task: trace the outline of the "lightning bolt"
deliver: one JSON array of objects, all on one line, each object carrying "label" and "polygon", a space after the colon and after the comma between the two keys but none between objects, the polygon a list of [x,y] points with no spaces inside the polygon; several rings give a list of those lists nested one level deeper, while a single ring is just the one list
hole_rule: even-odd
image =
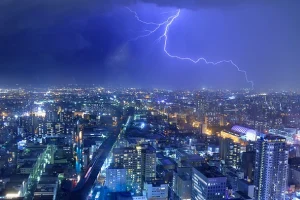
[{"label": "lightning bolt", "polygon": [[126,7],[130,12],[134,14],[135,18],[141,23],[148,25],[154,26],[154,28],[150,30],[146,30],[144,31],[148,33],[147,34],[141,35],[135,38],[130,40],[131,41],[135,41],[141,38],[149,36],[159,30],[161,27],[165,25],[165,28],[163,34],[158,38],[158,42],[159,41],[164,38],[164,47],[163,47],[165,54],[171,58],[180,59],[178,60],[188,61],[193,63],[196,64],[202,61],[206,64],[214,65],[214,66],[225,63],[228,63],[235,67],[238,71],[239,72],[243,73],[245,77],[247,83],[251,84],[251,88],[254,89],[254,83],[253,81],[248,79],[248,75],[246,71],[241,69],[240,67],[231,60],[222,60],[215,62],[209,61],[205,58],[204,57],[200,57],[196,59],[193,59],[189,57],[183,57],[175,55],[173,55],[167,50],[168,38],[168,34],[171,26],[176,19],[180,16],[181,11],[182,10],[178,9],[175,14],[169,17],[164,21],[160,23],[150,22],[145,21],[140,19],[140,18],[136,12],[127,7]]},{"label": "lightning bolt", "polygon": [[143,31],[147,33],[148,34],[144,34],[136,37],[128,41],[135,41],[141,38],[150,36],[152,34],[159,30],[162,26],[168,23],[174,16],[169,17],[167,20],[160,23],[150,22],[148,22],[141,20],[137,13],[129,8],[130,7],[126,7],[126,9],[130,11],[130,12],[134,14],[134,15],[137,20],[138,21],[146,25],[151,25],[155,27],[151,30],[147,29]]}]

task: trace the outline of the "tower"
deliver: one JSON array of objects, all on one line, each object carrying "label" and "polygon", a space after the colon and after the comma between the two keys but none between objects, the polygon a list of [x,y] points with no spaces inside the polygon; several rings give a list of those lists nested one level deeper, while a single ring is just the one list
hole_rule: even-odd
[{"label": "tower", "polygon": [[256,148],[255,169],[254,181],[255,189],[255,200],[280,200],[284,199],[284,195],[286,187],[287,181],[288,159],[288,152],[286,149],[286,139],[282,137],[273,135],[266,135],[257,140]]}]

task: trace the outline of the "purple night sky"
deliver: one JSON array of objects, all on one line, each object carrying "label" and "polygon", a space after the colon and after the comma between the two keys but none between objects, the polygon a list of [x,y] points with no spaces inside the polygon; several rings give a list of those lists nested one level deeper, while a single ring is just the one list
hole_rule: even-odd
[{"label": "purple night sky", "polygon": [[133,13],[124,7],[127,6],[136,12],[143,21],[161,23],[181,9],[181,13],[169,28],[167,49],[170,54],[195,59],[203,57],[210,61],[231,60],[243,70],[247,71],[249,80],[253,80],[255,84],[255,89],[296,89],[300,83],[298,57],[300,53],[300,15],[298,11],[300,7],[300,1],[261,0],[247,1],[230,0],[225,2],[221,0],[200,1],[186,0],[172,1],[168,0],[146,1],[114,0],[107,1],[93,0],[88,1],[80,0],[67,1],[67,0],[40,1],[28,0],[21,1],[13,0],[1,0],[0,5],[0,45],[0,84],[80,83],[93,83],[143,87],[194,88],[208,87],[221,88],[250,88],[251,84],[247,83],[245,76],[229,63],[215,65],[208,65],[201,61],[197,64],[187,61],[171,58],[164,52],[164,39],[157,41],[160,36],[164,34],[165,25],[149,36],[135,41],[130,40],[144,34],[144,30],[154,29],[156,25],[148,25],[138,22]]}]

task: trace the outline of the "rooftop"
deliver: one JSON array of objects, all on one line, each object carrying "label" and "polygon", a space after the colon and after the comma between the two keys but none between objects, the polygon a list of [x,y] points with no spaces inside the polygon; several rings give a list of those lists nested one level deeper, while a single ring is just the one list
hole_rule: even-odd
[{"label": "rooftop", "polygon": [[217,170],[215,167],[211,167],[207,165],[199,167],[194,167],[194,169],[198,171],[206,177],[208,178],[212,178],[227,177],[225,176],[221,173],[218,171]]},{"label": "rooftop", "polygon": [[250,199],[251,199],[248,195],[243,192],[239,191],[235,192],[244,199],[247,199],[245,200]]},{"label": "rooftop", "polygon": [[22,184],[23,181],[27,181],[29,177],[29,174],[15,174],[11,176],[10,177],[10,182],[15,182],[13,183],[17,182],[21,182]]},{"label": "rooftop", "polygon": [[191,180],[191,176],[187,174],[183,174],[179,175],[179,178],[184,181],[187,181]]},{"label": "rooftop", "polygon": [[24,163],[21,167],[22,168],[32,168],[33,167],[35,163],[33,162],[28,162]]},{"label": "rooftop", "polygon": [[35,195],[33,199],[34,200],[53,200],[53,195]]},{"label": "rooftop", "polygon": [[271,134],[268,134],[264,135],[263,139],[265,140],[280,141],[284,141],[282,140],[286,141],[286,138],[285,138],[281,136]]},{"label": "rooftop", "polygon": [[243,179],[239,179],[239,182],[243,184],[248,185],[248,186],[253,185],[253,182],[248,182],[248,181]]},{"label": "rooftop", "polygon": [[150,180],[152,181],[147,181],[144,183],[151,184],[152,184],[153,187],[159,187],[164,184],[168,184],[163,180]]},{"label": "rooftop", "polygon": [[125,169],[124,166],[120,165],[122,164],[115,163],[111,163],[111,165],[107,168],[110,169]]},{"label": "rooftop", "polygon": [[168,158],[162,158],[164,159],[160,159],[160,163],[163,165],[175,165],[176,164],[172,159]]},{"label": "rooftop", "polygon": [[245,134],[248,132],[257,132],[255,130],[240,126],[236,125],[232,127],[231,130],[232,131],[234,131],[238,133]]},{"label": "rooftop", "polygon": [[126,147],[122,148],[114,148],[113,150],[113,154],[124,154],[125,152],[129,152],[136,153],[136,149],[132,147]]}]

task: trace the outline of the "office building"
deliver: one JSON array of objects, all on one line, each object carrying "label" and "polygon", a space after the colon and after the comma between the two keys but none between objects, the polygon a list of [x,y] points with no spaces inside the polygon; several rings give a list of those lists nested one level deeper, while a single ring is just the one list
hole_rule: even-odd
[{"label": "office building", "polygon": [[111,166],[106,169],[106,180],[105,184],[109,190],[109,191],[114,192],[122,192],[126,191],[126,170],[124,167],[114,163],[112,163]]},{"label": "office building", "polygon": [[173,173],[173,184],[172,188],[174,193],[181,199],[191,199],[192,187],[192,168],[190,167],[177,167],[177,168]]},{"label": "office building", "polygon": [[167,200],[168,198],[168,183],[167,185],[164,181],[158,180],[154,180],[152,181],[148,181],[144,183],[144,191],[146,196],[148,200]]},{"label": "office building", "polygon": [[284,199],[284,195],[286,188],[287,181],[288,159],[288,152],[286,149],[286,139],[282,137],[268,134],[264,136],[257,140],[256,150],[255,173],[254,177],[255,193],[255,200],[279,200]]},{"label": "office building", "polygon": [[196,167],[192,169],[192,200],[220,200],[225,198],[226,186],[226,184],[227,178],[216,169],[216,168],[207,165],[200,167]]},{"label": "office building", "polygon": [[252,182],[249,182],[245,180],[241,179],[239,179],[238,184],[238,188],[239,192],[240,192],[246,195],[252,199],[254,199],[254,186]]},{"label": "office building", "polygon": [[57,195],[59,184],[58,177],[56,176],[48,176],[42,175],[44,176],[41,176],[40,180],[34,192],[34,198],[32,199],[52,199],[54,200],[58,198]]}]

